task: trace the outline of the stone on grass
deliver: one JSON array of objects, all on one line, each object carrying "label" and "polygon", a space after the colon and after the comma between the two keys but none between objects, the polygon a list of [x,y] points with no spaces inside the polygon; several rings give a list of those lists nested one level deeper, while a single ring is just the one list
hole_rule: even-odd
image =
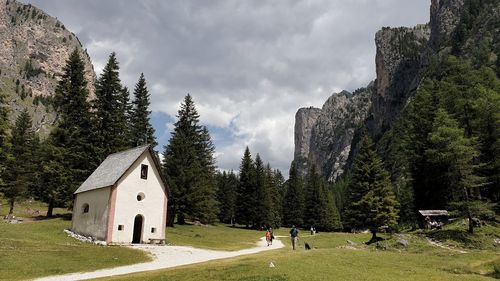
[{"label": "stone on grass", "polygon": [[410,243],[409,242],[408,240],[404,239],[400,239],[396,242],[400,245],[401,245],[406,248],[407,247],[408,247]]}]

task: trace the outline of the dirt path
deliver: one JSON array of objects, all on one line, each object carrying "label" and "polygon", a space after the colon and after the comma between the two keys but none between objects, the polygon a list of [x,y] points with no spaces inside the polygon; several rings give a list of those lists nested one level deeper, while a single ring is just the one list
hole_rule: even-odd
[{"label": "dirt path", "polygon": [[438,241],[431,239],[427,237],[426,236],[426,241],[427,239],[428,243],[434,246],[438,247],[452,251],[454,251],[463,254],[468,253],[465,251],[461,250],[449,247],[450,246],[445,245]]},{"label": "dirt path", "polygon": [[283,243],[279,240],[274,240],[273,245],[267,246],[265,238],[261,238],[256,247],[235,251],[225,251],[207,250],[183,246],[163,246],[141,245],[132,245],[131,248],[147,251],[153,255],[153,261],[145,263],[140,263],[131,265],[99,270],[85,273],[74,273],[62,275],[51,276],[34,280],[41,281],[85,280],[88,279],[120,275],[167,268],[204,262],[208,261],[258,253],[269,250],[278,249],[284,247]]}]

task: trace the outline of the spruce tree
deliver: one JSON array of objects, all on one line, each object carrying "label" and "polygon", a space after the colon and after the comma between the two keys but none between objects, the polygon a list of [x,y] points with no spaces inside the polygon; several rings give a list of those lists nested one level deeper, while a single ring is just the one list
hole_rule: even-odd
[{"label": "spruce tree", "polygon": [[59,118],[57,125],[51,133],[49,139],[50,144],[58,148],[63,156],[59,160],[59,165],[66,167],[65,174],[60,176],[67,180],[66,191],[66,205],[69,206],[72,202],[73,198],[72,194],[78,187],[93,171],[98,164],[98,160],[95,156],[98,150],[95,146],[95,132],[91,117],[90,108],[90,104],[88,100],[89,93],[87,87],[87,82],[84,76],[84,63],[77,49],[71,53],[63,69],[63,75],[56,88],[54,99],[54,106]]},{"label": "spruce tree", "polygon": [[123,86],[120,102],[121,109],[120,110],[122,114],[120,114],[121,119],[120,122],[125,129],[121,134],[122,138],[125,140],[124,145],[130,148],[138,146],[133,142],[132,131],[132,127],[133,123],[132,119],[133,113],[133,105],[130,101],[130,94],[128,88]]},{"label": "spruce tree", "polygon": [[439,109],[437,112],[432,132],[429,136],[430,148],[425,152],[429,157],[431,162],[441,169],[440,170],[445,171],[441,177],[436,179],[444,182],[441,184],[447,186],[448,193],[451,194],[450,201],[454,201],[463,200],[466,208],[466,214],[469,220],[469,232],[473,234],[473,229],[472,214],[468,206],[470,199],[470,195],[473,188],[480,185],[483,179],[476,175],[474,161],[479,154],[473,139],[464,137],[464,130],[459,128],[457,123],[444,109]]},{"label": "spruce tree", "polygon": [[199,124],[199,117],[193,101],[189,93],[185,98],[178,112],[178,120],[174,125],[175,127],[170,140],[163,153],[164,157],[163,169],[171,191],[171,196],[169,199],[170,214],[177,216],[177,222],[181,224],[185,223],[187,219],[199,220],[204,223],[211,223],[217,218],[218,208],[216,198],[215,165],[215,161],[213,156],[214,148],[207,129]]},{"label": "spruce tree", "polygon": [[32,176],[35,170],[35,164],[33,161],[33,153],[32,149],[35,148],[33,144],[35,140],[34,133],[32,129],[32,120],[26,108],[17,118],[11,134],[11,149],[10,154],[12,157],[7,161],[8,171],[5,175],[5,186],[1,189],[9,203],[9,211],[8,215],[12,217],[15,202],[20,198],[27,196],[33,178]]},{"label": "spruce tree", "polygon": [[255,170],[254,163],[251,157],[250,151],[248,147],[246,147],[240,166],[239,179],[239,185],[237,197],[236,210],[236,220],[238,224],[245,225],[247,228],[254,225],[256,216],[257,216],[256,210],[257,202],[255,183]]},{"label": "spruce tree", "polygon": [[131,142],[133,146],[148,144],[150,144],[154,147],[158,144],[154,135],[155,131],[153,127],[150,122],[150,118],[151,112],[149,109],[150,101],[150,95],[147,88],[145,78],[142,72],[137,83],[134,90],[134,96],[131,120]]},{"label": "spruce tree", "polygon": [[283,222],[285,226],[304,226],[304,220],[303,222],[304,212],[304,196],[303,185],[302,180],[298,172],[295,162],[292,162],[291,167],[289,173],[289,178],[286,184],[286,190],[283,201]]},{"label": "spruce tree", "polygon": [[9,157],[9,153],[8,152],[10,145],[9,143],[8,132],[10,125],[8,118],[8,107],[5,103],[5,96],[0,90],[0,189],[4,184],[4,173],[6,166],[6,162]]},{"label": "spruce tree", "polygon": [[304,221],[307,225],[323,231],[331,231],[337,229],[341,229],[340,216],[334,201],[333,195],[327,187],[326,184],[317,171],[314,165],[312,165],[307,178],[305,197],[305,202]]},{"label": "spruce tree", "polygon": [[229,223],[233,226],[235,221],[237,191],[239,183],[238,177],[234,173],[232,170],[227,174],[225,170],[221,173],[218,173],[217,177],[218,187],[217,200],[220,204],[219,220],[224,223]]},{"label": "spruce tree", "polygon": [[304,205],[305,207],[303,220],[307,227],[314,226],[318,228],[319,216],[318,207],[318,203],[320,196],[320,192],[321,180],[316,169],[315,165],[311,165],[306,178],[304,197]]},{"label": "spruce tree", "polygon": [[215,176],[216,172],[216,165],[214,156],[215,150],[215,146],[214,146],[206,126],[201,126],[201,129],[198,133],[196,142],[197,158],[200,167],[200,171],[198,174],[198,183],[190,199],[192,202],[191,206],[193,206],[191,217],[204,223],[213,223],[216,221],[219,211],[219,204],[216,199],[217,195],[217,185]]},{"label": "spruce tree", "polygon": [[74,186],[73,179],[68,171],[66,158],[67,154],[67,150],[62,147],[53,144],[53,140],[49,138],[44,142],[40,144],[35,156],[40,165],[35,174],[36,183],[31,190],[31,194],[35,196],[35,198],[48,204],[47,213],[47,217],[52,217],[54,208],[58,206],[63,207],[63,206],[70,207],[72,202],[68,201],[68,198],[72,198],[73,188],[69,188]]},{"label": "spruce tree", "polygon": [[96,84],[96,98],[93,105],[98,136],[97,137],[97,144],[101,151],[101,161],[108,155],[115,152],[120,151],[128,147],[127,140],[123,138],[123,133],[127,131],[124,113],[125,107],[123,103],[124,99],[124,93],[119,76],[119,65],[114,52],[110,55],[106,65]]},{"label": "spruce tree", "polygon": [[373,149],[373,145],[370,139],[365,135],[361,142],[358,154],[355,159],[352,173],[352,177],[349,185],[350,197],[350,203],[346,211],[347,222],[349,226],[354,229],[361,229],[366,228],[370,230],[372,235],[371,243],[377,240],[376,234],[382,226],[392,227],[397,225],[398,213],[398,203],[394,195],[388,172],[383,167],[382,162]]},{"label": "spruce tree", "polygon": [[268,222],[267,225],[276,228],[282,226],[282,207],[283,203],[282,198],[283,193],[282,189],[284,180],[279,170],[273,170],[268,162],[265,168],[265,184],[269,198],[268,200],[269,204],[267,218]]},{"label": "spruce tree", "polygon": [[270,187],[266,179],[265,168],[262,160],[259,154],[257,154],[255,159],[254,166],[254,181],[253,179],[254,187],[254,193],[253,195],[256,199],[254,225],[257,229],[261,229],[266,227],[270,225],[271,221],[271,213],[272,203],[270,193]]}]

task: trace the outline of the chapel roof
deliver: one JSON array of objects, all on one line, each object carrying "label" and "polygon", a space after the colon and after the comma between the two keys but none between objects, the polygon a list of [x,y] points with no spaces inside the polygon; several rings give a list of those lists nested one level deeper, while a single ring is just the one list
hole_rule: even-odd
[{"label": "chapel roof", "polygon": [[[149,149],[156,165],[159,170],[159,162],[154,152],[149,145],[144,145],[138,147],[109,155],[97,168],[81,185],[74,193],[75,194],[111,186],[115,184],[144,152]],[[161,180],[165,183],[163,176]],[[166,183],[164,188],[167,188]]]}]

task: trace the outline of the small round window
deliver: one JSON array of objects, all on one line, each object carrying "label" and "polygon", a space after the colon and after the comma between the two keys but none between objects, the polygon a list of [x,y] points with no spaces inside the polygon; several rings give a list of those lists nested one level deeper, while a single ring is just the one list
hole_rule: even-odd
[{"label": "small round window", "polygon": [[141,194],[140,192],[137,196],[137,201],[141,201],[145,199],[145,194],[141,192]]}]

